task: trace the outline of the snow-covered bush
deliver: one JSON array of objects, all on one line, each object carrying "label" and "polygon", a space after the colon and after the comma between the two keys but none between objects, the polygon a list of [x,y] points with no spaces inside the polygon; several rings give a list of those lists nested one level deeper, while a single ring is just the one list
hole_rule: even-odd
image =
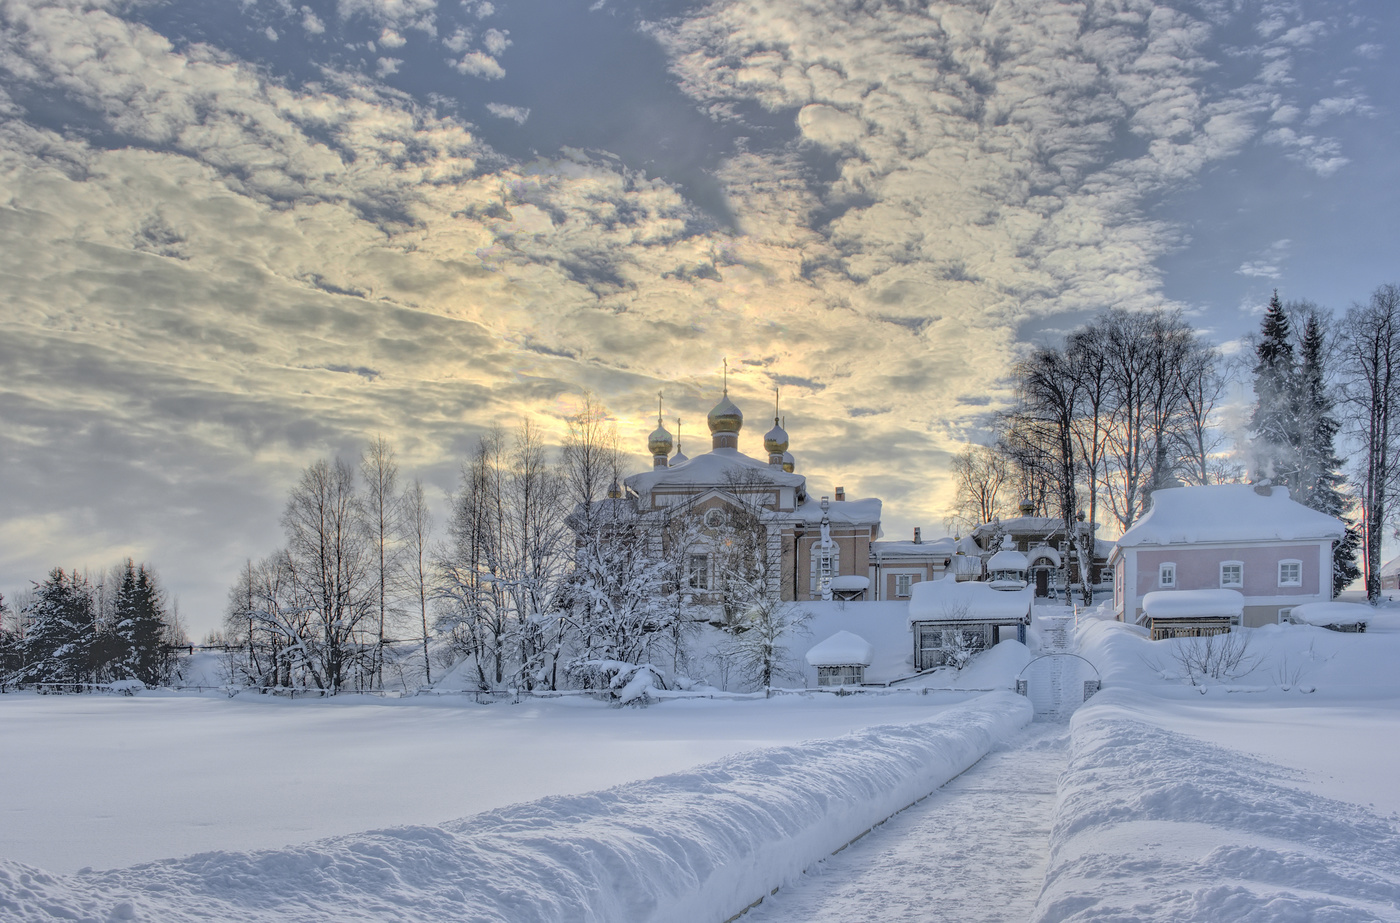
[{"label": "snow-covered bush", "polygon": [[1232,631],[1219,634],[1173,639],[1172,656],[1184,673],[1184,678],[1192,685],[1199,685],[1207,677],[1214,680],[1232,680],[1248,674],[1258,665],[1259,658],[1249,654],[1249,639],[1244,631]]},{"label": "snow-covered bush", "polygon": [[615,660],[579,660],[569,665],[569,676],[586,688],[605,690],[607,697],[619,705],[631,705],[644,706],[656,701],[655,691],[667,689],[664,679],[659,670],[650,664],[636,664]]}]

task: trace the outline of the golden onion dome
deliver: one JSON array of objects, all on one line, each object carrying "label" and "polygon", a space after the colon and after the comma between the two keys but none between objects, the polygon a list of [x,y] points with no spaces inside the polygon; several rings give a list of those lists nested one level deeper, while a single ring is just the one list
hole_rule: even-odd
[{"label": "golden onion dome", "polygon": [[791,452],[783,452],[783,460],[782,467],[785,472],[790,473],[794,473],[795,463],[795,459]]},{"label": "golden onion dome", "polygon": [[727,393],[720,402],[708,413],[707,420],[711,434],[732,433],[736,434],[741,430],[743,422],[743,415],[739,408],[729,399]]},{"label": "golden onion dome", "polygon": [[661,424],[649,435],[648,447],[652,455],[670,455],[673,443],[671,434]]},{"label": "golden onion dome", "polygon": [[789,444],[789,439],[788,435],[775,418],[775,426],[764,436],[764,447],[769,455],[779,455],[787,451]]}]

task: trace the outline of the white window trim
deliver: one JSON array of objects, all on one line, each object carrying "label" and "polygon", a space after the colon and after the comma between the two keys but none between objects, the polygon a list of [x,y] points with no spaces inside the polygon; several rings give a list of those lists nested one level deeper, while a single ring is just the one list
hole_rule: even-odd
[{"label": "white window trim", "polygon": [[[810,545],[809,564],[810,576],[809,593],[814,596],[820,593],[820,568],[821,540],[816,540]],[[842,574],[841,565],[841,550],[839,542],[833,539],[832,560],[832,578]]]},{"label": "white window trim", "polygon": [[[687,562],[687,585],[688,589],[704,592],[708,592],[711,588],[710,562],[708,550],[698,550],[689,552],[689,558]],[[703,559],[703,569],[697,571],[695,558]],[[703,586],[694,582],[697,576],[703,581]]]},{"label": "white window trim", "polygon": [[[1278,561],[1278,587],[1301,587],[1303,583],[1302,576],[1302,561],[1298,559],[1286,559]],[[1296,581],[1285,581],[1283,578],[1283,569],[1285,565],[1297,565],[1298,577]]]},{"label": "white window trim", "polygon": [[[894,574],[894,593],[897,598],[906,598],[910,596],[912,591],[913,578],[914,574]],[[905,582],[905,588],[901,593],[901,582]]]},{"label": "white window trim", "polygon": [[[1177,586],[1176,574],[1177,572],[1177,566],[1175,562],[1162,562],[1159,566],[1159,576],[1158,587],[1164,589],[1169,588],[1174,590]],[[1164,579],[1169,568],[1170,570],[1171,578],[1170,582]]]},{"label": "white window trim", "polygon": [[1293,607],[1283,607],[1278,610],[1278,624],[1292,624],[1291,613],[1293,611]]},{"label": "white window trim", "polygon": [[[1219,574],[1220,586],[1223,588],[1235,588],[1242,589],[1244,585],[1243,576],[1243,561],[1233,560],[1231,561],[1222,561],[1219,566]],[[1239,582],[1225,583],[1225,568],[1230,566],[1239,567]]]}]

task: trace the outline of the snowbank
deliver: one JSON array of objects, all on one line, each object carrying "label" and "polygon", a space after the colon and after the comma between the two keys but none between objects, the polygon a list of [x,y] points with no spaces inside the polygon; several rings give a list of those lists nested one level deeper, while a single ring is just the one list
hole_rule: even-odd
[{"label": "snowbank", "polygon": [[1400,832],[1391,818],[1361,805],[1335,800],[1294,785],[1298,773],[1225,747],[1147,723],[1131,695],[1106,692],[1074,717],[1072,759],[1061,779],[1048,873],[1033,920],[1060,923],[1203,920],[1262,921],[1293,920],[1363,921],[1400,919]]},{"label": "snowbank", "polygon": [[722,921],[886,817],[945,783],[1031,720],[1030,705],[1011,693],[993,693],[914,724],[869,728],[847,736],[740,754],[688,771],[577,796],[555,796],[438,826],[402,827],[323,840],[293,848],[255,852],[214,852],[115,871],[58,876],[0,859],[0,913],[6,920],[113,919],[280,921],[318,919],[428,921]]},{"label": "snowbank", "polygon": [[1293,607],[1290,614],[1290,620],[1299,623],[1322,627],[1334,625],[1342,626],[1363,625],[1369,622],[1375,610],[1368,605],[1344,602],[1316,602]]}]

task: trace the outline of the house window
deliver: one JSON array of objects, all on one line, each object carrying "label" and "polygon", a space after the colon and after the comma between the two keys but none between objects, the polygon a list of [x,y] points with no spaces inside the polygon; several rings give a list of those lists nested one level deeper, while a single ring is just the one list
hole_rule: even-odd
[{"label": "house window", "polygon": [[821,666],[817,668],[817,686],[841,686],[858,685],[864,682],[863,677],[864,665],[842,665],[840,666]]},{"label": "house window", "polygon": [[1228,588],[1243,588],[1243,563],[1236,561],[1227,561],[1220,564],[1220,586]]},{"label": "house window", "polygon": [[1278,569],[1278,586],[1283,587],[1300,587],[1302,583],[1302,562],[1298,560],[1284,560],[1279,562]]},{"label": "house window", "polygon": [[[820,594],[821,566],[821,541],[812,543],[810,559],[810,594],[815,597]],[[840,565],[840,546],[833,540],[831,551],[831,561],[830,576],[833,578],[841,574]]]},{"label": "house window", "polygon": [[1176,588],[1176,565],[1173,563],[1162,563],[1159,568],[1159,587],[1164,588]]},{"label": "house window", "polygon": [[1278,610],[1278,624],[1292,624],[1291,614],[1293,610],[1292,607],[1285,607]]},{"label": "house window", "polygon": [[688,586],[694,589],[703,590],[709,590],[709,581],[708,554],[691,554],[689,558],[688,575]]},{"label": "house window", "polygon": [[898,597],[907,597],[911,594],[912,575],[908,574],[897,574],[895,577],[895,595]]}]

